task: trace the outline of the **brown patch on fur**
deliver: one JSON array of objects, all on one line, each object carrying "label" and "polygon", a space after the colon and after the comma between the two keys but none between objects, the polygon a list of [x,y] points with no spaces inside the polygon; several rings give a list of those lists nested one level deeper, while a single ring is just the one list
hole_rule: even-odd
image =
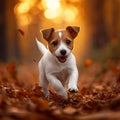
[{"label": "brown patch on fur", "polygon": [[43,38],[48,41],[49,41],[49,40],[54,32],[54,28],[48,28],[50,29],[45,29],[41,30],[42,34],[43,34]]},{"label": "brown patch on fur", "polygon": [[[66,30],[62,31],[62,40],[66,45],[68,48],[72,50],[73,48],[73,41],[74,41]],[[70,41],[70,44],[67,43],[67,41]]]},{"label": "brown patch on fur", "polygon": [[73,39],[75,38],[80,30],[80,27],[76,26],[68,26],[66,29],[69,33]]},{"label": "brown patch on fur", "polygon": [[[55,31],[51,37],[51,38],[48,42],[48,46],[50,51],[53,53],[59,46],[61,41],[63,41],[66,45],[68,48],[72,50],[73,48],[73,39],[72,38],[66,30],[63,30],[59,31]],[[62,35],[60,39],[59,32],[62,32]],[[70,44],[67,44],[67,40],[71,41],[70,42]],[[57,42],[57,45],[52,44],[55,42]]]},{"label": "brown patch on fur", "polygon": [[[60,43],[60,40],[56,39],[58,40],[52,40],[49,42],[48,43],[49,50],[50,50],[52,54],[58,47]],[[57,41],[59,43],[55,46],[53,45],[53,41],[54,42]]]},{"label": "brown patch on fur", "polygon": [[[79,31],[79,27],[73,26],[68,26],[67,28],[62,30],[58,30],[54,31],[54,28],[46,29],[41,31],[43,35],[43,38],[47,40],[49,49],[51,52],[52,54],[59,46],[61,41],[63,41],[66,45],[68,48],[72,50],[73,48],[73,43],[74,39],[77,35]],[[59,32],[62,32],[62,35],[60,39]]]}]

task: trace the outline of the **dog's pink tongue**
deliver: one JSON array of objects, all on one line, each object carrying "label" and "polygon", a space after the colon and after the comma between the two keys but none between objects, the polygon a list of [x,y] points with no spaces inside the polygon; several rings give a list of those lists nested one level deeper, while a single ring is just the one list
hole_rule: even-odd
[{"label": "dog's pink tongue", "polygon": [[62,63],[64,63],[66,61],[66,57],[64,56],[62,57],[58,57],[58,60]]}]

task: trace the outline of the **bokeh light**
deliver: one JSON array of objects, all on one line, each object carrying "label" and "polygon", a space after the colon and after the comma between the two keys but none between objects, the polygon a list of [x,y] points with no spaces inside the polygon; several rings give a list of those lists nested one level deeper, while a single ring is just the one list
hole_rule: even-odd
[{"label": "bokeh light", "polygon": [[74,21],[75,17],[76,19],[77,14],[77,10],[74,8],[67,8],[66,10],[65,8],[64,15],[64,20],[68,22],[70,22]]},{"label": "bokeh light", "polygon": [[17,5],[17,11],[20,13],[27,13],[30,9],[30,4],[28,2],[24,2]]},{"label": "bokeh light", "polygon": [[58,0],[42,0],[41,3],[41,4],[44,10],[45,9],[54,9],[54,10],[60,7],[60,1]]},{"label": "bokeh light", "polygon": [[57,17],[61,14],[61,10],[59,9],[55,10],[51,9],[46,9],[48,10],[45,10],[44,14],[47,19],[55,19]]}]

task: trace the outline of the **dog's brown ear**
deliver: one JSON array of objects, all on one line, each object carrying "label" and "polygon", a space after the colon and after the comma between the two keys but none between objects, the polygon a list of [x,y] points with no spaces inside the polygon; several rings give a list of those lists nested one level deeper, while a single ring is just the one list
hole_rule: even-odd
[{"label": "dog's brown ear", "polygon": [[73,39],[75,38],[80,30],[80,27],[76,26],[68,26],[66,29],[69,33]]},{"label": "dog's brown ear", "polygon": [[50,29],[45,29],[41,30],[42,34],[43,34],[43,38],[48,41],[49,41],[49,40],[52,35],[54,31],[54,28],[48,28]]}]

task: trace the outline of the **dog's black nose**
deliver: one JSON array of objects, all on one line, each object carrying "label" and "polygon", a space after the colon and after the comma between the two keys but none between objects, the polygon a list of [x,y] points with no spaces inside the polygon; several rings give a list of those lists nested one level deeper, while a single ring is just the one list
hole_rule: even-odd
[{"label": "dog's black nose", "polygon": [[66,50],[61,50],[60,53],[64,56],[66,54]]}]

